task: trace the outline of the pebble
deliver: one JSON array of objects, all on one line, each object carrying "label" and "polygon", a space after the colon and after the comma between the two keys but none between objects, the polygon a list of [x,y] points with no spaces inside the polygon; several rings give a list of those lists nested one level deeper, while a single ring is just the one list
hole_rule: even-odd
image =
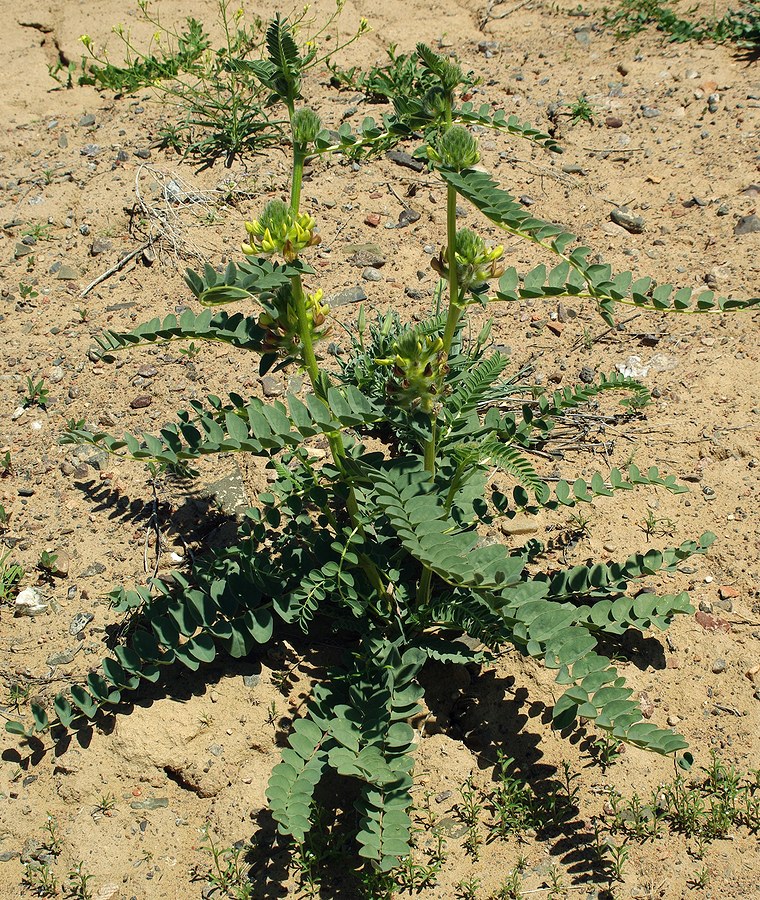
[{"label": "pebble", "polygon": [[124,162],[128,161],[129,157],[128,153],[123,150],[119,150],[116,157],[117,162]]},{"label": "pebble", "polygon": [[130,407],[133,409],[140,409],[145,408],[151,405],[153,401],[152,395],[147,395],[139,395],[130,402]]},{"label": "pebble", "polygon": [[535,204],[537,202],[533,198],[528,195],[523,195],[519,197],[519,202],[524,206],[529,207]]},{"label": "pebble", "polygon": [[88,143],[83,146],[80,151],[81,155],[89,158],[93,158],[99,155],[102,151],[100,145]]},{"label": "pebble", "polygon": [[112,248],[112,244],[108,241],[99,239],[95,239],[90,246],[90,255],[95,257],[110,250]]},{"label": "pebble", "polygon": [[130,805],[132,809],[151,810],[168,807],[169,803],[169,798],[149,798],[144,800],[138,800],[132,801]]},{"label": "pebble", "polygon": [[362,275],[362,279],[369,282],[378,282],[384,280],[382,275],[376,268],[368,267],[363,270]]},{"label": "pebble", "polygon": [[274,376],[266,375],[261,378],[262,391],[265,396],[270,398],[282,396],[285,392],[285,385],[280,379]]},{"label": "pebble", "polygon": [[411,169],[417,172],[422,172],[425,168],[425,163],[412,157],[411,155],[403,151],[391,150],[386,154],[386,158],[394,162],[398,165]]},{"label": "pebble", "polygon": [[734,228],[734,234],[738,236],[760,232],[760,218],[755,213],[739,218]]},{"label": "pebble", "polygon": [[667,722],[668,726],[673,727],[677,726],[682,720],[676,715],[671,714],[667,718]]},{"label": "pebble", "polygon": [[146,148],[140,148],[135,151],[134,155],[138,158],[146,160],[151,157],[151,150]]},{"label": "pebble", "polygon": [[400,214],[398,220],[398,227],[404,227],[417,221],[420,219],[420,213],[410,207],[403,210]]},{"label": "pebble", "polygon": [[69,633],[73,636],[80,634],[89,623],[93,621],[94,615],[88,612],[80,612],[73,617],[69,625]]},{"label": "pebble", "polygon": [[621,128],[624,124],[622,119],[616,116],[609,116],[605,118],[605,127],[613,129]]},{"label": "pebble", "polygon": [[29,587],[19,593],[15,599],[14,606],[16,616],[25,616],[34,617],[47,612],[49,605],[38,590],[33,587]]},{"label": "pebble", "polygon": [[578,377],[580,381],[584,383],[589,384],[593,383],[595,379],[595,374],[594,369],[589,366],[585,365],[580,369]]},{"label": "pebble", "polygon": [[260,682],[260,676],[256,674],[251,675],[244,675],[243,680],[244,686],[249,688],[253,688],[257,687]]},{"label": "pebble", "polygon": [[146,379],[150,379],[154,378],[158,374],[158,370],[155,366],[147,365],[139,368],[136,374],[140,377]]},{"label": "pebble", "polygon": [[363,223],[371,227],[376,227],[380,224],[381,218],[379,214],[368,214],[365,218]]},{"label": "pebble", "polygon": [[47,657],[46,664],[51,667],[70,664],[74,659],[80,648],[78,647],[69,650],[60,652]]},{"label": "pebble", "polygon": [[94,114],[88,114],[83,115],[78,122],[79,126],[84,127],[88,127],[94,125],[96,122],[96,118]]},{"label": "pebble", "polygon": [[648,118],[652,118],[657,117],[661,115],[661,113],[658,109],[646,106],[642,106],[642,113],[643,117]]},{"label": "pebble", "polygon": [[101,574],[106,571],[106,566],[99,562],[94,562],[81,573],[79,577],[84,578],[93,577]]},{"label": "pebble", "polygon": [[366,248],[358,249],[351,257],[351,263],[355,266],[359,268],[373,267],[378,269],[383,267],[386,262],[386,257],[381,253],[369,248],[375,245],[366,245]]},{"label": "pebble", "polygon": [[359,286],[355,286],[339,292],[328,299],[329,305],[334,308],[366,300],[367,296],[364,290]]},{"label": "pebble", "polygon": [[711,669],[712,673],[716,674],[720,674],[726,671],[727,665],[726,660],[722,658],[717,658],[713,663]]},{"label": "pebble", "polygon": [[63,264],[58,270],[55,277],[59,280],[71,281],[77,279],[79,276],[77,270],[70,266]]},{"label": "pebble", "polygon": [[48,370],[47,379],[50,383],[55,384],[60,383],[63,379],[65,374],[64,369],[60,366],[53,366]]},{"label": "pebble", "polygon": [[629,233],[638,234],[644,231],[645,222],[643,218],[634,214],[626,207],[622,207],[611,210],[610,217],[612,222],[626,229]]}]

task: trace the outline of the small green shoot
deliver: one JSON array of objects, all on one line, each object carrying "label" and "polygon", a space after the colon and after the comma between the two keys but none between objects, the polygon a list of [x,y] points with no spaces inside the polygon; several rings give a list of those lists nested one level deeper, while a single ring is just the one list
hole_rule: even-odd
[{"label": "small green shoot", "polygon": [[23,406],[27,408],[35,406],[45,409],[48,401],[49,391],[44,385],[44,379],[35,382],[31,377],[27,376],[27,392],[23,401]]}]

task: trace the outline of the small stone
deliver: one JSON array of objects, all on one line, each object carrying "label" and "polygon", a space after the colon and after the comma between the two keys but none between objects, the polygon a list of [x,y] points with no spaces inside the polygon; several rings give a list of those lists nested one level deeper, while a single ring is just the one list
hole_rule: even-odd
[{"label": "small stone", "polygon": [[137,800],[130,802],[131,809],[150,810],[169,807],[169,798],[149,798],[144,800]]},{"label": "small stone", "polygon": [[94,562],[81,573],[79,577],[84,578],[94,577],[103,573],[106,571],[106,566],[99,562]]},{"label": "small stone", "polygon": [[730,214],[730,207],[727,203],[723,203],[717,208],[716,215],[721,217],[726,216]]},{"label": "small stone", "polygon": [[223,754],[223,746],[219,744],[213,744],[209,746],[208,750],[210,754],[217,757],[221,757]]},{"label": "small stone", "polygon": [[366,216],[363,223],[373,228],[379,226],[381,219],[380,215],[372,213]]},{"label": "small stone", "polygon": [[528,195],[523,195],[519,197],[519,201],[523,206],[528,207],[532,206],[536,203],[535,199],[534,199]]},{"label": "small stone", "polygon": [[611,221],[620,226],[626,229],[629,233],[638,234],[644,231],[645,222],[643,218],[634,214],[626,207],[613,209],[610,215]]},{"label": "small stone", "polygon": [[89,623],[93,621],[94,615],[88,612],[79,612],[72,619],[69,626],[69,633],[73,636],[79,635]]},{"label": "small stone", "polygon": [[425,168],[425,163],[412,157],[411,155],[402,151],[392,150],[386,154],[386,158],[394,162],[398,165],[411,169],[417,172],[422,172]]},{"label": "small stone", "polygon": [[154,378],[158,374],[158,369],[154,366],[150,365],[141,366],[138,370],[136,374],[142,378],[146,379],[150,379]]},{"label": "small stone", "polygon": [[47,379],[51,384],[59,384],[63,379],[65,374],[64,369],[60,366],[53,366],[48,370]]},{"label": "small stone", "polygon": [[625,62],[619,62],[616,68],[616,70],[620,75],[624,77],[628,75],[630,70],[630,65]]},{"label": "small stone", "polygon": [[38,590],[33,587],[29,587],[19,593],[15,599],[14,604],[15,615],[20,617],[23,616],[34,617],[47,612],[49,605]]},{"label": "small stone", "polygon": [[257,687],[260,682],[260,676],[255,674],[251,675],[244,675],[243,680],[244,686],[249,688],[253,688]]},{"label": "small stone", "polygon": [[720,674],[726,671],[727,665],[726,660],[722,658],[717,658],[713,663],[711,668],[712,674]]},{"label": "small stone", "polygon": [[713,613],[713,608],[711,603],[707,601],[703,600],[699,602],[699,610],[704,613],[709,614]]},{"label": "small stone", "polygon": [[646,692],[642,691],[639,695],[639,703],[643,717],[647,719],[651,718],[655,711],[655,705]]},{"label": "small stone", "polygon": [[88,114],[83,115],[78,122],[79,126],[84,127],[88,127],[94,125],[96,122],[96,118],[94,114]]},{"label": "small stone", "polygon": [[620,117],[614,116],[609,116],[605,118],[605,127],[612,129],[617,129],[623,126],[623,121]]},{"label": "small stone", "polygon": [[359,286],[355,286],[341,291],[329,298],[329,305],[336,308],[341,306],[366,300],[367,296],[364,290]]},{"label": "small stone", "polygon": [[46,664],[51,667],[62,665],[69,665],[74,659],[80,648],[78,647],[72,649],[54,654],[48,657],[46,661]]},{"label": "small stone", "polygon": [[379,282],[383,280],[383,276],[376,268],[368,267],[363,270],[362,275],[362,279],[369,282]]},{"label": "small stone", "polygon": [[721,631],[728,633],[732,630],[729,622],[719,617],[711,615],[700,610],[695,613],[695,619],[705,631]]},{"label": "small stone", "polygon": [[727,612],[733,612],[733,601],[729,598],[724,599],[720,598],[714,601],[714,607],[722,611]]},{"label": "small stone", "polygon": [[350,260],[353,265],[359,268],[373,267],[378,269],[383,267],[386,262],[386,258],[379,250],[375,251],[374,245],[368,244],[358,249],[351,257]]},{"label": "small stone", "polygon": [[89,224],[83,223],[85,224],[80,225],[79,230],[80,234],[84,236],[88,236],[91,230]]},{"label": "small stone", "polygon": [[400,214],[398,220],[398,227],[404,227],[417,221],[420,219],[420,213],[410,207],[404,209]]},{"label": "small stone", "polygon": [[140,409],[145,408],[151,405],[153,401],[152,395],[139,395],[130,402],[130,407],[133,409]]},{"label": "small stone", "polygon": [[587,365],[585,365],[580,369],[578,377],[580,381],[584,383],[589,384],[593,383],[595,379],[595,374],[594,369]]},{"label": "small stone", "polygon": [[149,246],[144,248],[141,255],[143,262],[146,267],[152,266],[156,259],[156,254],[152,247]]},{"label": "small stone", "polygon": [[445,790],[435,795],[434,799],[436,803],[440,803],[444,802],[449,799],[453,796],[453,791]]},{"label": "small stone", "polygon": [[643,117],[648,118],[652,118],[657,117],[661,115],[661,113],[658,109],[646,106],[642,106],[642,113]]},{"label": "small stone", "polygon": [[95,257],[110,250],[112,248],[112,244],[107,241],[99,239],[95,239],[90,246],[90,255]]},{"label": "small stone", "polygon": [[97,156],[102,152],[102,148],[96,144],[88,143],[83,146],[80,151],[81,155],[89,158],[93,158]]},{"label": "small stone", "polygon": [[19,857],[19,851],[5,851],[0,854],[0,862],[6,862]]},{"label": "small stone", "polygon": [[116,157],[117,162],[125,162],[129,160],[129,154],[123,150],[119,150]]},{"label": "small stone", "polygon": [[146,160],[151,157],[151,150],[147,148],[140,148],[135,151],[134,154],[137,158]]},{"label": "small stone", "polygon": [[63,264],[55,275],[58,280],[70,281],[75,280],[79,277],[77,270],[70,266]]},{"label": "small stone", "polygon": [[738,236],[760,232],[760,218],[755,214],[751,214],[740,218],[734,228],[734,234]]},{"label": "small stone", "polygon": [[727,585],[719,585],[718,590],[720,598],[725,600],[730,599],[734,599],[740,597],[740,591],[735,587]]},{"label": "small stone", "polygon": [[667,722],[668,726],[673,727],[677,726],[682,720],[676,715],[671,714],[667,718]]},{"label": "small stone", "polygon": [[266,375],[261,378],[262,391],[265,397],[277,397],[282,396],[285,392],[285,385],[280,379],[274,376]]}]

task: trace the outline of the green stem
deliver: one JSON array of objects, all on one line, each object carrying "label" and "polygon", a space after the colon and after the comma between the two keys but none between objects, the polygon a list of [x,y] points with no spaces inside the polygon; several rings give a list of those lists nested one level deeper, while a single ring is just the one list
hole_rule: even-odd
[{"label": "green stem", "polygon": [[448,184],[447,189],[447,259],[449,274],[449,305],[443,341],[445,354],[448,359],[457,325],[462,313],[462,308],[460,304],[458,277],[456,261],[456,202],[457,196],[455,188]]},{"label": "green stem", "polygon": [[291,189],[291,200],[290,205],[293,212],[297,213],[299,209],[305,154],[294,146],[293,157],[293,165]]},{"label": "green stem", "polygon": [[317,395],[321,394],[319,386],[320,378],[319,368],[314,348],[306,306],[306,302],[300,275],[295,275],[290,278],[295,305],[302,348],[303,361],[309,376],[313,389]]}]

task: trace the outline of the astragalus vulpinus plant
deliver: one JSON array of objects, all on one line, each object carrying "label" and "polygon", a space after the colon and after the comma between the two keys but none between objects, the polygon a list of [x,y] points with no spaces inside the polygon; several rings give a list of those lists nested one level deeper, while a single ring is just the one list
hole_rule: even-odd
[{"label": "astragalus vulpinus plant", "polygon": [[[637,592],[637,582],[664,573],[710,546],[712,536],[606,563],[557,570],[547,566],[541,541],[484,544],[478,529],[497,520],[588,503],[598,496],[653,485],[675,493],[683,490],[672,477],[634,466],[551,486],[537,474],[527,452],[546,442],[558,417],[607,391],[647,396],[641,385],[616,374],[547,395],[517,412],[504,413],[488,400],[505,394],[510,360],[500,352],[487,353],[487,329],[474,341],[465,338],[470,306],[567,296],[589,300],[609,323],[619,303],[647,310],[718,311],[757,305],[760,299],[741,302],[612,273],[608,265],[594,264],[572,234],[531,216],[478,165],[478,141],[468,126],[487,127],[557,149],[551,138],[500,111],[458,100],[465,78],[456,63],[418,45],[424,93],[394,98],[394,111],[380,123],[365,120],[359,133],[328,131],[301,101],[302,54],[286,21],[278,16],[266,32],[268,56],[254,67],[291,122],[292,182],[289,200],[272,200],[247,226],[241,261],[187,275],[188,286],[206,311],[152,321],[122,335],[107,331],[99,340],[104,359],[119,350],[162,341],[209,339],[259,356],[261,372],[291,365],[309,377],[305,394],[269,403],[235,394],[193,403],[155,437],[93,433],[78,423],[64,440],[93,443],[112,453],[188,472],[193,461],[206,454],[244,452],[264,457],[277,476],[272,488],[247,512],[236,542],[147,587],[112,592],[115,609],[130,617],[125,638],[86,680],[57,695],[47,708],[33,704],[33,726],[9,723],[9,731],[25,735],[80,726],[174,664],[194,671],[223,654],[238,658],[257,654],[285,626],[333,631],[344,652],[341,664],[322,673],[272,773],[266,796],[282,837],[301,844],[312,826],[315,788],[330,772],[355,780],[355,842],[365,868],[388,871],[409,853],[415,734],[410,724],[424,700],[419,676],[429,659],[452,664],[487,661],[492,650],[507,645],[544,662],[565,689],[552,710],[555,726],[567,729],[581,716],[618,739],[667,755],[687,747],[682,736],[646,721],[608,656],[596,649],[599,636],[611,648],[629,630],[665,629],[676,614],[691,612],[688,596]],[[299,205],[304,159],[331,151],[358,155],[411,138],[447,193],[447,239],[434,264],[441,277],[436,314],[417,324],[403,323],[393,311],[368,325],[360,314],[351,359],[332,372],[321,350],[331,314],[308,258],[319,239],[316,220]],[[468,201],[499,229],[537,245],[557,260],[554,268],[538,267],[522,277],[502,263],[502,247],[488,245],[475,230],[457,228],[457,201]],[[330,458],[316,463],[308,443],[324,435]],[[492,485],[497,469],[514,481],[509,495]],[[213,307],[234,301],[248,306],[245,312],[214,311]]]}]

